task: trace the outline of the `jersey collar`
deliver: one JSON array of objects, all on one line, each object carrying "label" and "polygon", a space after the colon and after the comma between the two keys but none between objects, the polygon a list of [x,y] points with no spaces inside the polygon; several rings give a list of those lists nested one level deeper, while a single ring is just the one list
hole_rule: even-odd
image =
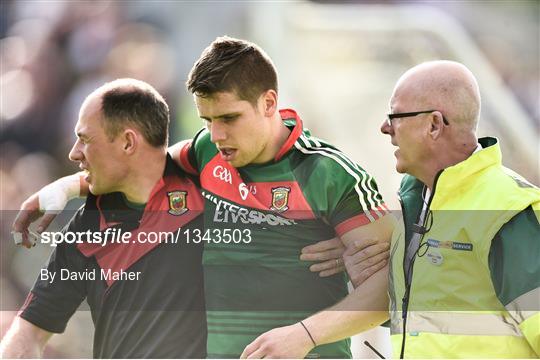
[{"label": "jersey collar", "polygon": [[465,160],[454,165],[448,167],[441,171],[436,179],[436,190],[438,194],[444,193],[451,194],[459,193],[461,188],[467,188],[471,177],[492,166],[502,166],[502,156],[499,142],[497,138],[487,137],[478,139],[479,144],[482,146],[482,150],[475,152]]},{"label": "jersey collar", "polygon": [[105,194],[97,196],[96,202],[97,208],[100,214],[100,231],[109,227],[124,223],[133,223],[135,228],[137,228],[145,211],[164,211],[169,209],[167,204],[162,202],[160,196],[162,189],[168,185],[171,177],[187,175],[172,159],[167,152],[165,167],[162,176],[154,186],[144,209],[136,210],[132,209],[127,206],[121,193],[118,192]]},{"label": "jersey collar", "polygon": [[302,121],[298,115],[294,110],[290,109],[283,109],[279,111],[281,117],[283,121],[293,119],[291,120],[295,120],[295,125],[286,141],[276,155],[274,161],[278,161],[291,149],[302,133],[303,129],[303,125]]}]

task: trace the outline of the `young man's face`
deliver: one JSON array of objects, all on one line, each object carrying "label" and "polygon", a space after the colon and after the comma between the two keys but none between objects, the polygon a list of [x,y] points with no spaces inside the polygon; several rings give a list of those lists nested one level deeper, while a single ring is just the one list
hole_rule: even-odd
[{"label": "young man's face", "polygon": [[204,120],[211,135],[211,140],[217,147],[223,160],[235,167],[242,167],[249,164],[260,163],[267,161],[264,157],[264,151],[269,144],[270,128],[270,120],[264,116],[264,100],[262,95],[259,99],[256,106],[245,100],[240,100],[235,92],[219,92],[206,97],[194,96],[199,115]]},{"label": "young man's face", "polygon": [[125,179],[125,165],[122,154],[122,146],[117,136],[112,142],[105,131],[101,113],[100,101],[97,97],[86,102],[82,108],[75,129],[77,139],[69,154],[70,161],[79,162],[79,167],[87,172],[85,180],[89,183],[91,192],[96,195],[117,191],[119,191]]}]

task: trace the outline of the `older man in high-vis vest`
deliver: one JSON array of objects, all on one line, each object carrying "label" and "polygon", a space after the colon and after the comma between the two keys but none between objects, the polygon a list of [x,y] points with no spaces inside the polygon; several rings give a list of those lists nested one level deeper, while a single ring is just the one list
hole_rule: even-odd
[{"label": "older man in high-vis vest", "polygon": [[[399,192],[404,219],[394,232],[391,247],[389,290],[392,346],[394,357],[420,358],[538,358],[540,354],[540,224],[540,190],[515,172],[502,166],[500,146],[496,138],[477,138],[476,133],[480,110],[480,95],[476,79],[464,65],[450,61],[433,61],[418,65],[407,71],[398,81],[390,101],[391,111],[380,130],[391,137],[392,144],[396,146],[397,171],[405,174]],[[349,267],[349,272],[353,273],[359,269]]]}]

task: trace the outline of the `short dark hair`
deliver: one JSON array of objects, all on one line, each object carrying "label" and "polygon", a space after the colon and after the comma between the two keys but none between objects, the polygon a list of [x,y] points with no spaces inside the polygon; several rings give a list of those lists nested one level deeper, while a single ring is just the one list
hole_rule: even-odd
[{"label": "short dark hair", "polygon": [[166,146],[168,141],[168,131],[170,119],[168,105],[160,94],[150,85],[142,81],[131,79],[119,79],[108,83],[97,90],[101,93],[101,106],[105,127],[105,131],[111,140],[115,138],[122,129],[128,124],[132,124],[136,126],[149,144],[155,147]]},{"label": "short dark hair", "polygon": [[254,105],[263,92],[272,89],[277,92],[278,88],[276,70],[269,56],[259,46],[247,41],[224,36],[216,39],[205,49],[190,71],[186,84],[189,91],[198,96],[204,97],[211,96],[217,92],[234,91],[241,100],[247,100]]}]

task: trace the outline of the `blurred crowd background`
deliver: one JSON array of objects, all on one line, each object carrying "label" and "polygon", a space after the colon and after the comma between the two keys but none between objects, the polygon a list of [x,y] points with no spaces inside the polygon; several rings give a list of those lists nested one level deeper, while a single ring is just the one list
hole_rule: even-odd
[{"label": "blurred crowd background", "polygon": [[[273,59],[280,74],[280,106],[296,109],[308,127],[318,136],[334,143],[375,176],[383,193],[393,208],[397,207],[394,196],[401,177],[394,172],[395,161],[389,139],[377,131],[388,109],[388,100],[396,79],[409,67],[426,60],[449,59],[463,62],[478,76],[484,104],[479,135],[495,135],[502,140],[503,162],[539,185],[539,158],[540,10],[538,1],[293,1],[289,2],[225,1],[61,1],[1,0],[0,5],[0,208],[2,215],[0,221],[0,338],[5,332],[51,249],[39,245],[30,251],[15,247],[11,240],[9,226],[21,202],[29,195],[55,178],[77,171],[76,165],[69,162],[67,155],[75,139],[73,130],[82,100],[95,88],[107,81],[123,77],[134,77],[151,83],[168,101],[172,116],[171,141],[191,137],[202,124],[184,85],[189,70],[204,48],[216,37],[225,34],[254,41],[264,48]],[[91,357],[91,320],[87,311],[79,311],[66,331],[72,336],[56,336],[46,351],[47,357]],[[372,353],[358,348],[356,356],[372,357]]]}]

